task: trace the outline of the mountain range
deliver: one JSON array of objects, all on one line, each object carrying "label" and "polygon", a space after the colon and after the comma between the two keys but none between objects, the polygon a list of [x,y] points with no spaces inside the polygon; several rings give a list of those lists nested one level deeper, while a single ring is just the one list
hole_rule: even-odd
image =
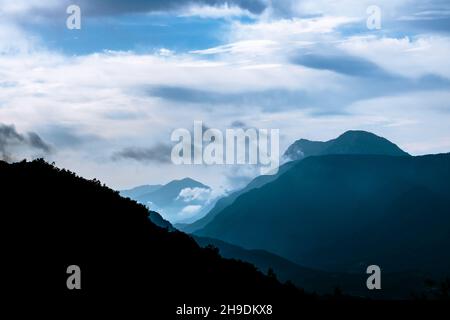
[{"label": "mountain range", "polygon": [[381,294],[371,294],[372,297],[405,297],[412,291],[421,289],[425,279],[445,276],[450,268],[450,257],[444,248],[450,244],[450,238],[446,230],[450,229],[449,204],[449,154],[413,157],[388,140],[365,131],[348,131],[334,139],[325,142],[300,139],[293,143],[286,151],[283,157],[287,162],[281,166],[277,175],[258,176],[244,188],[218,200],[206,215],[193,223],[176,223],[174,227],[162,218],[154,217],[155,222],[171,230],[177,229],[193,234],[195,240],[202,246],[212,245],[217,248],[222,256],[252,263],[262,272],[270,268],[284,281],[289,280],[301,287],[322,293],[330,292],[336,286],[353,295],[368,295],[366,288],[360,285],[364,279],[366,267],[371,264],[379,264],[383,267],[386,291]]},{"label": "mountain range", "polygon": [[297,160],[305,158],[309,156],[329,155],[334,154],[354,154],[377,155],[406,156],[410,155],[398,147],[398,146],[386,139],[369,132],[357,130],[351,130],[344,133],[335,139],[323,142],[321,141],[313,141],[302,139],[295,141],[286,151],[283,156],[285,159],[292,160]]},{"label": "mountain range", "polygon": [[192,222],[205,215],[211,208],[214,204],[211,194],[211,189],[210,187],[190,178],[186,178],[179,180],[174,180],[164,185],[143,185],[131,189],[119,191],[121,195],[134,200],[146,206],[151,210],[160,213],[162,217],[172,222],[187,223]]},{"label": "mountain range", "polygon": [[[247,262],[252,264],[261,272],[266,273],[273,272],[280,281],[285,282],[290,282],[300,288],[323,295],[328,295],[333,294],[337,287],[348,295],[366,297],[373,299],[403,299],[407,297],[411,297],[411,293],[422,293],[425,287],[424,285],[427,280],[433,278],[426,274],[418,272],[389,273],[383,274],[384,283],[383,284],[384,290],[380,291],[368,291],[366,287],[362,285],[366,279],[366,275],[362,273],[327,272],[302,266],[280,256],[265,250],[251,250],[216,239],[192,235],[193,239],[202,247],[207,248],[213,247],[217,249],[220,255],[225,258]],[[149,218],[155,224],[172,232],[176,230],[169,222],[165,220],[156,212],[150,212]]]},{"label": "mountain range", "polygon": [[215,238],[250,249],[263,249],[308,267],[335,272],[361,272],[368,264],[379,264],[388,272],[400,272],[406,270],[416,270],[438,273],[450,270],[450,256],[447,249],[450,243],[450,154],[416,157],[407,156],[345,155],[312,156],[302,160],[297,160],[292,167],[275,180],[241,195],[229,206],[223,210],[208,224],[195,234],[201,236]]},{"label": "mountain range", "polygon": [[300,160],[310,156],[337,154],[364,154],[401,156],[405,156],[409,155],[396,145],[386,139],[369,132],[356,130],[352,130],[344,133],[337,138],[325,142],[302,139],[298,140],[291,145],[283,155],[283,159],[288,162],[283,164],[276,175],[266,175],[258,176],[253,180],[244,188],[236,191],[227,196],[220,199],[205,216],[190,224],[176,224],[176,228],[189,233],[193,233],[203,228],[209,223],[223,210],[230,205],[241,195],[253,189],[258,188],[266,184],[275,180],[285,172],[291,168],[294,160]]}]

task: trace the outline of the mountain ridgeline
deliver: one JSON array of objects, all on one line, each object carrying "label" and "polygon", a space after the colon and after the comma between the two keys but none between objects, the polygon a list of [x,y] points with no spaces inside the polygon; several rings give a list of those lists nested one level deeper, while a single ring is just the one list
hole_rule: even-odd
[{"label": "mountain ridgeline", "polygon": [[[326,142],[299,140],[289,147],[284,156],[284,160],[292,160],[281,166],[278,174],[274,176],[259,176],[243,189],[235,192],[217,202],[215,206],[205,217],[190,225],[181,225],[181,230],[194,233],[199,243],[212,243],[218,247],[222,255],[248,261],[263,269],[270,266],[284,279],[289,279],[298,285],[321,292],[337,286],[354,295],[369,295],[374,298],[409,298],[412,292],[421,292],[427,278],[441,279],[450,275],[450,255],[446,249],[450,244],[450,183],[450,158],[448,154],[413,157],[386,139],[365,131],[348,131],[337,138]],[[366,267],[372,264],[380,265],[383,270],[383,292],[374,294],[361,285]]]},{"label": "mountain ridgeline", "polygon": [[284,158],[291,160],[297,160],[312,156],[339,154],[354,154],[377,155],[404,156],[409,155],[398,147],[398,146],[386,139],[369,132],[352,130],[344,133],[337,138],[325,142],[319,141],[312,141],[304,139],[297,140],[288,148],[284,154]]},{"label": "mountain ridgeline", "polygon": [[190,224],[177,224],[176,227],[188,233],[193,233],[203,228],[209,223],[223,210],[230,205],[241,195],[253,189],[261,187],[266,184],[275,180],[285,172],[289,170],[293,165],[293,160],[300,160],[310,156],[338,154],[355,154],[378,155],[407,156],[408,154],[388,140],[369,132],[352,130],[344,133],[335,139],[324,142],[301,139],[296,141],[287,149],[283,156],[284,161],[289,161],[280,167],[277,175],[263,175],[257,177],[249,183],[246,187],[218,200],[214,207],[202,218]]},{"label": "mountain ridgeline", "polygon": [[220,213],[225,208],[233,203],[237,197],[255,188],[258,188],[270,182],[275,180],[279,175],[287,170],[292,164],[292,162],[285,164],[279,168],[279,171],[277,175],[266,175],[258,176],[253,180],[244,188],[240,190],[234,192],[224,197],[217,200],[207,213],[206,215],[194,222],[190,224],[175,224],[175,227],[185,232],[189,233],[193,233],[199,230],[204,227],[214,219],[216,215]]},{"label": "mountain ridgeline", "polygon": [[[121,195],[134,200],[146,206],[151,210],[156,211],[162,215],[166,219],[171,221],[188,223],[194,221],[196,217],[202,217],[209,211],[214,203],[210,202],[209,195],[211,188],[197,181],[190,178],[186,178],[179,180],[174,180],[164,185],[146,185],[140,186],[127,190],[120,191]],[[193,213],[183,211],[188,206],[199,209]],[[181,196],[183,191],[191,192],[185,197]],[[199,196],[194,196],[196,192]]]},{"label": "mountain ridgeline", "polygon": [[[250,262],[260,270],[273,269],[281,280],[290,280],[298,286],[322,293],[329,292],[338,286],[353,295],[377,298],[404,298],[421,291],[427,278],[441,279],[450,273],[450,256],[446,249],[450,244],[450,159],[448,154],[413,157],[388,140],[368,132],[360,131],[348,131],[335,139],[324,142],[300,139],[290,146],[284,155],[284,160],[291,160],[282,165],[277,175],[257,177],[244,188],[218,200],[206,216],[191,224],[175,224],[176,228],[193,234],[196,241],[203,246],[212,245],[218,248],[222,256]],[[368,292],[364,284],[365,269],[372,264],[380,265],[383,270],[383,292]],[[155,215],[154,222],[173,231],[171,224]]]},{"label": "mountain ridgeline", "polygon": [[277,254],[301,265],[336,272],[362,272],[367,265],[374,264],[382,266],[388,272],[416,271],[440,274],[450,271],[450,255],[448,249],[450,245],[450,160],[450,154],[421,156],[339,155],[313,156],[298,161],[275,181],[241,195],[229,206],[224,209],[205,227],[196,233],[201,236],[215,238],[250,249],[263,249]]},{"label": "mountain ridgeline", "polygon": [[[269,277],[257,271],[251,264],[221,258],[215,249],[199,247],[192,238],[185,234],[177,231],[170,232],[153,224],[145,207],[129,199],[123,198],[116,192],[100,184],[99,180],[87,181],[68,171],[59,169],[40,160],[10,164],[0,161],[0,192],[2,196],[2,234],[7,240],[4,244],[2,254],[2,265],[5,269],[2,291],[10,296],[17,294],[23,298],[33,294],[33,299],[44,299],[48,302],[66,298],[76,304],[84,299],[95,301],[103,297],[108,301],[145,301],[145,306],[153,315],[159,307],[164,314],[172,314],[175,305],[186,303],[225,303],[245,298],[246,303],[278,301],[277,296],[301,302],[312,298],[292,286],[282,285],[273,277]],[[67,290],[67,267],[75,264],[81,268],[81,290]]]}]

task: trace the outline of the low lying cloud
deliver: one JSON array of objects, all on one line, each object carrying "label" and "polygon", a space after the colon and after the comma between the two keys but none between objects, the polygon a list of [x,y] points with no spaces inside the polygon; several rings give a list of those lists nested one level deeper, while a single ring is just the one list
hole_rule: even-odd
[{"label": "low lying cloud", "polygon": [[199,212],[201,210],[202,206],[200,205],[189,205],[185,207],[180,211],[179,215],[185,218],[188,218],[193,216]]},{"label": "low lying cloud", "polygon": [[194,188],[185,188],[181,190],[176,200],[181,199],[186,202],[190,202],[195,200],[202,201],[206,201],[210,198],[212,191],[210,188],[201,188],[198,187]]},{"label": "low lying cloud", "polygon": [[207,188],[201,188],[197,187],[195,188],[186,188],[182,189],[176,199],[177,200],[181,200],[187,203],[198,205],[202,208],[209,205],[213,203],[224,196],[228,195],[228,191],[222,188],[213,188],[215,189]]},{"label": "low lying cloud", "polygon": [[236,5],[230,5],[227,3],[223,3],[225,4],[214,6],[205,5],[201,5],[195,4],[189,6],[179,15],[185,17],[195,16],[203,18],[223,18],[240,17],[245,16],[254,18],[256,16],[248,10],[240,7]]},{"label": "low lying cloud", "polygon": [[33,154],[48,154],[52,151],[50,145],[43,141],[37,133],[33,132],[29,132],[25,134],[22,134],[16,131],[15,127],[11,125],[0,124],[0,159],[7,161],[12,161],[16,160],[19,155],[22,156]]}]

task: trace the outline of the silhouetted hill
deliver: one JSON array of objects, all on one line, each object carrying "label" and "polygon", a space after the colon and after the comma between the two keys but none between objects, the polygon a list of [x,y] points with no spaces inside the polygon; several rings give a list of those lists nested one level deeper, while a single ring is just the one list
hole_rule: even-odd
[{"label": "silhouetted hill", "polygon": [[282,282],[291,281],[296,285],[305,289],[311,292],[317,292],[323,294],[332,294],[335,288],[339,287],[348,293],[355,295],[367,295],[369,291],[360,284],[365,282],[365,275],[358,276],[347,274],[335,274],[300,266],[286,259],[264,250],[247,250],[238,246],[230,244],[220,240],[197,236],[193,237],[200,246],[205,247],[211,245],[219,249],[219,252],[224,258],[235,259],[251,263],[257,267],[262,272],[266,273],[271,268]]},{"label": "silhouetted hill", "polygon": [[198,235],[215,238],[250,249],[262,249],[275,253],[301,265],[336,272],[362,272],[367,265],[378,264],[387,272],[417,271],[423,273],[429,272],[433,274],[444,273],[450,271],[450,256],[448,249],[450,245],[450,160],[450,154],[416,157],[403,157],[350,155],[339,155],[312,157],[299,161],[276,180],[240,196],[209,223]]},{"label": "silhouetted hill", "polygon": [[409,155],[398,147],[398,146],[386,139],[369,132],[353,130],[344,133],[336,139],[330,140],[325,142],[302,139],[296,141],[286,150],[284,157],[291,160],[298,160],[310,156],[340,154],[355,154],[378,155],[405,156]]},{"label": "silhouetted hill", "polygon": [[[319,294],[333,294],[335,289],[339,288],[344,292],[349,295],[374,299],[411,299],[413,294],[417,294],[422,292],[427,289],[426,284],[428,279],[433,279],[432,274],[421,272],[399,272],[389,273],[383,272],[383,290],[379,290],[369,291],[365,285],[367,274],[363,272],[356,273],[328,272],[301,266],[289,260],[267,251],[263,250],[248,250],[243,248],[220,240],[197,236],[192,236],[200,246],[204,247],[211,245],[219,249],[219,254],[225,258],[235,259],[250,263],[256,266],[261,272],[266,273],[270,268],[274,271],[278,279],[283,282],[290,281],[294,284],[310,292],[316,292]],[[434,279],[441,279],[440,276]]]},{"label": "silhouetted hill", "polygon": [[176,231],[176,230],[169,221],[165,220],[159,213],[153,211],[149,211],[149,218],[151,222],[160,227],[168,230],[169,231]]},{"label": "silhouetted hill", "polygon": [[[185,303],[227,303],[231,301],[244,301],[248,303],[275,303],[272,301],[301,301],[309,297],[291,286],[281,285],[278,281],[259,272],[251,264],[222,259],[214,249],[201,249],[191,237],[179,232],[170,232],[157,226],[150,221],[148,209],[134,201],[120,197],[118,193],[102,185],[96,180],[90,181],[80,178],[68,171],[58,169],[42,161],[8,164],[0,161],[0,193],[2,197],[2,235],[6,240],[2,247],[2,265],[5,269],[3,274],[2,291],[10,297],[20,293],[21,300],[31,296],[34,301],[45,301],[53,304],[61,299],[72,302],[75,309],[83,301],[116,301],[122,304],[126,301],[145,301],[145,307],[152,316],[157,310],[172,316],[175,306]],[[67,267],[74,264],[80,266],[82,290],[69,291],[66,287]]]},{"label": "silhouetted hill", "polygon": [[[217,248],[221,256],[228,259],[235,259],[253,264],[260,271],[266,274],[270,268],[274,271],[278,279],[283,282],[290,281],[295,285],[310,292],[315,292],[322,295],[327,294],[332,294],[336,288],[340,288],[345,293],[353,296],[366,297],[373,299],[400,299],[411,298],[411,294],[415,292],[422,292],[422,288],[426,288],[424,280],[429,278],[428,274],[415,272],[397,273],[383,273],[383,290],[370,291],[363,285],[366,281],[367,275],[363,273],[356,274],[350,273],[327,272],[315,269],[307,268],[299,265],[289,260],[267,251],[263,250],[248,250],[221,240],[193,235],[193,239],[202,247],[212,246]],[[176,230],[169,222],[165,220],[156,212],[150,212],[150,220],[159,226],[166,228],[171,231]]]}]

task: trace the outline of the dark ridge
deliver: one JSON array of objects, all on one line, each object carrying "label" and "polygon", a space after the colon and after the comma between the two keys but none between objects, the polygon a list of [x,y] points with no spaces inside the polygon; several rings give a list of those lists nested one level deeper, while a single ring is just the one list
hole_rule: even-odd
[{"label": "dark ridge", "polygon": [[[41,160],[9,164],[0,161],[0,193],[2,197],[2,226],[6,229],[3,233],[7,240],[2,253],[2,263],[6,270],[3,274],[5,280],[1,289],[10,296],[19,295],[22,299],[33,294],[33,298],[52,302],[62,298],[68,301],[94,301],[99,298],[122,302],[137,299],[145,302],[152,314],[159,308],[166,314],[173,311],[174,306],[185,303],[227,303],[232,301],[267,303],[275,301],[308,301],[314,297],[290,285],[280,284],[276,278],[263,275],[251,264],[221,258],[215,248],[200,248],[190,236],[176,231],[170,232],[150,222],[148,209],[134,201],[120,197],[118,193],[104,186],[97,180],[85,180],[68,171],[59,169]],[[74,264],[80,266],[82,275],[82,290],[71,290],[66,287],[67,267]],[[74,296],[80,300],[71,300]]]}]

